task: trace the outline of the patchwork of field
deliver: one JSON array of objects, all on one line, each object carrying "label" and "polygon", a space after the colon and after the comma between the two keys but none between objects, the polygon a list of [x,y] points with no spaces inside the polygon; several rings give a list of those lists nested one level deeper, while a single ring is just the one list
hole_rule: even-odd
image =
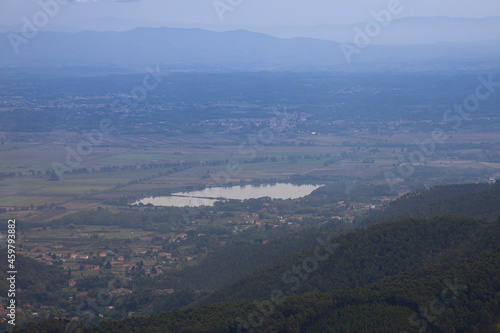
[{"label": "patchwork of field", "polygon": [[[126,196],[130,198],[169,193],[185,189],[207,186],[222,186],[220,174],[226,183],[280,181],[285,181],[292,175],[301,175],[305,180],[317,177],[344,177],[384,183],[384,171],[393,170],[405,163],[409,153],[419,149],[415,142],[429,139],[429,133],[397,134],[391,136],[361,135],[357,136],[277,135],[272,142],[264,144],[249,136],[223,135],[182,135],[174,137],[129,135],[121,137],[107,137],[99,147],[94,147],[82,154],[73,155],[82,139],[77,133],[63,133],[55,132],[43,134],[26,133],[2,134],[8,140],[0,146],[1,161],[0,172],[0,209],[6,210],[10,216],[22,216],[28,221],[40,221],[64,215],[83,209],[94,209],[100,206],[109,207],[106,201]],[[468,147],[481,142],[500,143],[500,133],[455,133],[448,136],[445,144],[452,143],[454,149],[436,151],[414,165],[427,167],[438,175],[441,170],[450,174],[460,171],[460,177],[470,181],[487,181],[499,171],[500,163],[459,157],[484,154],[484,150]],[[64,166],[69,173],[62,174],[62,180],[53,179],[54,162]],[[49,214],[44,208],[53,208]]]}]

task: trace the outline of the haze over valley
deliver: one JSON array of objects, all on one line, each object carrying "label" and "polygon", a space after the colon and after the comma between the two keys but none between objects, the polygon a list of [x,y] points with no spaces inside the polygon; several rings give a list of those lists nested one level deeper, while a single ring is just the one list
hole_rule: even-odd
[{"label": "haze over valley", "polygon": [[0,3],[0,331],[12,332],[500,332],[500,210],[500,6],[487,0],[479,0],[472,5],[462,2],[357,1],[229,1],[223,0],[182,2],[170,0],[112,1],[21,1]]}]

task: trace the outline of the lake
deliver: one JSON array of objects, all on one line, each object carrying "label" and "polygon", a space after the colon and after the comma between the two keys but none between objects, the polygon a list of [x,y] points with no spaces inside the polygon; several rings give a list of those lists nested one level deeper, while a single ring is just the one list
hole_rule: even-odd
[{"label": "lake", "polygon": [[203,190],[187,192],[178,192],[168,196],[150,197],[139,200],[132,205],[136,205],[140,203],[146,204],[151,204],[155,206],[170,206],[179,207],[188,206],[193,207],[204,206],[212,206],[217,200],[232,199],[236,199],[240,200],[265,197],[269,197],[273,199],[294,199],[306,196],[316,189],[323,185],[298,185],[287,183],[277,183],[279,184],[254,186],[252,185],[208,188]]}]

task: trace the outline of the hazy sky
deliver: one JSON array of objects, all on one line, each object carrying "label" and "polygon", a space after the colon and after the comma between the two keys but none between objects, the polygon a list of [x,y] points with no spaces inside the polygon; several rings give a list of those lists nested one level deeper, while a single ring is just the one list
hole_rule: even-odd
[{"label": "hazy sky", "polygon": [[[73,2],[62,5],[59,12],[47,24],[62,25],[79,20],[112,17],[145,20],[163,23],[167,26],[176,23],[189,23],[193,25],[242,25],[265,26],[290,25],[338,24],[362,22],[370,20],[370,12],[374,10],[378,11],[387,7],[389,2],[398,0],[136,0],[73,0]],[[500,0],[401,0],[403,11],[397,17],[426,16],[477,17],[500,16]],[[39,1],[31,0],[0,0],[0,25],[22,24],[22,17],[32,18],[40,9]],[[227,6],[223,16],[225,20],[221,20],[214,7],[216,1]],[[48,2],[57,0],[40,0],[40,2]]]}]

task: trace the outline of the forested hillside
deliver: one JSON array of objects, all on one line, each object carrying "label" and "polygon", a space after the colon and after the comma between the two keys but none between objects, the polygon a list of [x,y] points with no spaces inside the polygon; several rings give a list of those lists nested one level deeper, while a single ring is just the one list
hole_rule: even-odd
[{"label": "forested hillside", "polygon": [[[494,332],[495,316],[499,314],[500,290],[500,248],[463,259],[459,259],[410,272],[402,273],[363,287],[324,293],[315,292],[280,299],[277,305],[269,302],[248,303],[243,305],[224,304],[207,307],[191,308],[169,312],[146,318],[133,318],[120,321],[107,321],[99,327],[86,327],[81,331],[88,332],[224,332],[251,331],[252,325],[255,332],[360,332],[396,332],[405,330],[409,332],[423,331],[434,332]],[[68,321],[55,319],[39,324],[31,324],[24,330],[15,330],[15,332],[64,332]]]},{"label": "forested hillside", "polygon": [[491,185],[482,183],[478,184],[470,184],[438,186],[428,189],[423,189],[411,192],[392,202],[383,210],[375,212],[362,221],[360,224],[365,226],[384,221],[392,221],[404,218],[431,218],[437,216],[453,214],[479,218],[494,219],[500,215],[500,181]]},{"label": "forested hillside", "polygon": [[[28,298],[39,297],[44,299],[48,297],[50,298],[49,292],[59,289],[62,284],[66,283],[68,273],[64,273],[60,267],[56,266],[49,266],[39,263],[32,259],[16,254],[15,265],[17,271],[22,271],[22,274],[17,275],[16,286],[24,291],[20,295],[21,298]],[[0,270],[0,290],[8,290],[8,282],[6,279],[8,276],[6,270]],[[7,251],[0,251],[0,262],[7,263]]]},{"label": "forested hillside", "polygon": [[[207,304],[223,301],[234,303],[266,299],[274,289],[281,289],[293,294],[316,291],[325,292],[340,289],[354,288],[375,282],[386,277],[459,258],[469,256],[482,251],[495,249],[499,245],[500,233],[500,225],[496,222],[482,222],[465,217],[447,216],[426,220],[407,220],[379,224],[337,237],[331,242],[332,252],[327,261],[317,260],[317,264],[306,258],[314,258],[316,249],[308,250],[279,260],[258,270],[232,285],[217,292],[201,302]],[[313,267],[317,268],[308,273]],[[319,253],[323,256],[323,250]]]},{"label": "forested hillside", "polygon": [[198,265],[189,266],[180,271],[175,271],[169,274],[156,279],[151,279],[149,283],[146,281],[139,281],[138,284],[147,286],[147,285],[156,287],[169,286],[176,289],[181,288],[210,289],[216,289],[233,282],[252,272],[256,269],[272,262],[284,256],[303,251],[314,246],[317,238],[326,232],[331,232],[334,234],[341,234],[346,229],[336,226],[333,230],[331,225],[327,227],[307,229],[291,235],[271,241],[265,244],[253,242],[249,242],[241,241],[232,243],[220,248],[206,256]]},{"label": "forested hillside", "polygon": [[[67,280],[71,277],[71,272],[64,272],[62,268],[57,264],[49,266],[38,262],[28,257],[16,253],[14,265],[17,272],[15,281],[16,289],[15,296],[16,304],[22,307],[27,312],[40,312],[45,314],[49,314],[48,306],[52,306],[61,302],[67,301],[67,297],[63,299],[60,294],[62,287],[67,286]],[[8,261],[7,250],[2,249],[0,252],[0,259],[2,270],[0,270],[0,289],[2,292],[0,299],[8,296],[10,288],[10,281],[6,279],[11,275],[7,273]],[[18,313],[17,318],[25,318],[24,313]],[[0,325],[0,330],[4,329],[6,324],[2,322]],[[3,311],[3,306],[0,307]],[[3,304],[8,305],[2,301]]]},{"label": "forested hillside", "polygon": [[[179,295],[194,302],[190,306],[147,317],[135,317],[119,321],[104,321],[98,326],[86,326],[82,323],[54,319],[37,324],[33,323],[24,329],[16,328],[15,332],[66,332],[80,327],[83,332],[347,332],[497,332],[500,327],[500,239],[499,185],[473,184],[437,187],[408,194],[368,218],[370,226],[348,232],[329,225],[258,246],[245,243],[234,243],[215,252],[198,266],[189,267],[183,274],[205,271],[213,277],[204,281],[184,274],[178,284],[207,289],[224,286],[219,290],[202,298],[185,290],[164,298],[151,299],[147,294],[138,293],[125,299],[124,304],[152,303],[159,309],[181,307],[188,303],[179,301]],[[173,275],[157,283],[173,283],[182,275]],[[261,267],[238,279],[253,267]],[[405,218],[385,222],[392,216]]]},{"label": "forested hillside", "polygon": [[[333,231],[332,226],[314,229],[307,229],[299,233],[294,233],[289,236],[271,241],[266,244],[241,241],[226,245],[207,255],[200,263],[156,278],[146,277],[139,278],[134,284],[138,289],[133,293],[124,297],[123,301],[115,305],[116,311],[133,311],[139,314],[146,313],[158,313],[162,311],[167,311],[187,305],[193,302],[201,296],[208,293],[233,283],[263,266],[267,265],[284,256],[303,251],[314,246],[317,238],[327,231],[337,235],[347,231],[343,228],[337,228]],[[154,290],[172,288],[177,291],[170,295],[160,295]]]}]

